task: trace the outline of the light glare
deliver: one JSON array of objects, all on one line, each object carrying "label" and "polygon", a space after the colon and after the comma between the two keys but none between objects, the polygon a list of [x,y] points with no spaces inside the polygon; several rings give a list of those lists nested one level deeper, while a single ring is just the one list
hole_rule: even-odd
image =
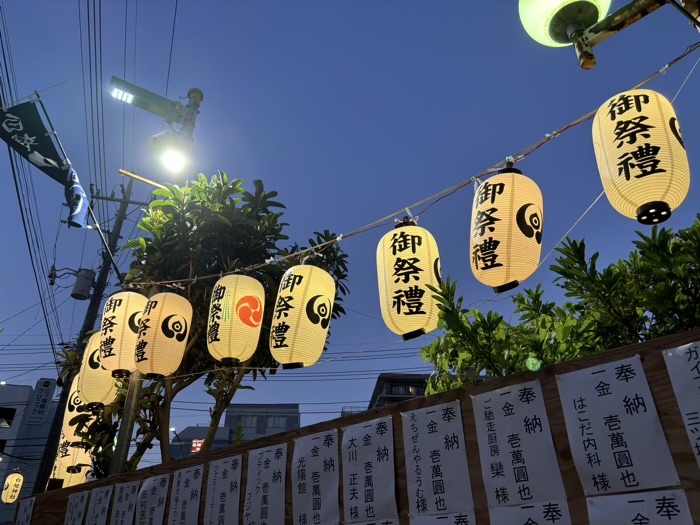
[{"label": "light glare", "polygon": [[113,88],[111,95],[118,100],[131,104],[133,100],[134,96],[131,94],[123,91],[117,88]]},{"label": "light glare", "polygon": [[167,170],[174,174],[181,172],[184,168],[187,162],[185,155],[181,151],[171,148],[167,148],[161,155],[161,162]]}]

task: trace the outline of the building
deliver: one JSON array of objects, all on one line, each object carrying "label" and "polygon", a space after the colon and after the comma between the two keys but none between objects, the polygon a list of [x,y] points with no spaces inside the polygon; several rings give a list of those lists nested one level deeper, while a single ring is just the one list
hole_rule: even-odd
[{"label": "building", "polygon": [[[0,385],[0,481],[4,482],[8,475],[16,471],[25,476],[19,499],[30,496],[33,490],[40,462],[57,404],[53,399],[56,383],[54,379],[40,379],[35,387],[20,385]],[[0,525],[12,525],[17,503],[10,505],[0,504]]]},{"label": "building", "polygon": [[376,384],[369,403],[368,409],[376,408],[402,401],[424,396],[429,376],[428,374],[409,374],[383,373],[378,376]]},{"label": "building", "polygon": [[[217,429],[212,448],[219,448],[232,444],[236,438],[237,430],[240,426],[243,441],[248,441],[283,432],[300,428],[300,413],[298,404],[232,404],[226,409],[224,422],[224,426]],[[171,454],[174,459],[180,459],[198,451],[206,435],[208,427],[202,426],[190,426],[180,431],[176,429],[171,444]]]}]

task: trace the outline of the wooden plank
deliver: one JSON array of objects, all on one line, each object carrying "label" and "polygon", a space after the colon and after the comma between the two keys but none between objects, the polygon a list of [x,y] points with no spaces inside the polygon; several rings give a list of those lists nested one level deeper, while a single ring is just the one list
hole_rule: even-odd
[{"label": "wooden plank", "polygon": [[[568,498],[573,524],[588,525],[585,497],[574,466],[554,375],[586,368],[639,354],[645,371],[673,458],[695,522],[700,524],[700,471],[697,466],[672,389],[661,351],[700,339],[700,329],[622,348],[547,367],[537,373],[526,373],[490,380],[477,386],[458,389],[428,397],[415,399],[320,423],[288,432],[233,446],[196,454],[187,458],[36,496],[32,523],[44,525],[63,524],[68,496],[75,492],[138,479],[142,480],[152,476],[242,453],[241,501],[239,518],[242,525],[248,454],[249,450],[286,442],[288,447],[285,504],[287,525],[293,525],[291,473],[295,438],[335,428],[339,429],[338,447],[342,439],[340,428],[388,415],[393,415],[396,470],[396,495],[401,525],[408,525],[410,502],[407,492],[404,449],[400,413],[459,399],[461,403],[462,415],[477,522],[481,525],[489,524],[487,501],[482,482],[474,416],[470,396],[508,386],[539,379],[545,399],[545,403],[561,473]],[[206,468],[203,482],[200,520],[203,515],[208,471]],[[341,519],[343,515],[342,486],[339,492]]]}]

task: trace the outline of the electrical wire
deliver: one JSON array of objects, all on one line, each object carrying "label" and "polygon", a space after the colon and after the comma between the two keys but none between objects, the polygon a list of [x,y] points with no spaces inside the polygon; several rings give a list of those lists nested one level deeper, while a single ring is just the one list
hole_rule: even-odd
[{"label": "electrical wire", "polygon": [[166,80],[166,84],[165,97],[168,98],[169,85],[171,69],[172,60],[174,44],[175,33],[177,17],[178,12],[179,0],[175,0],[175,6],[172,26],[171,39]]},{"label": "electrical wire", "polygon": [[[233,273],[246,273],[255,271],[270,265],[304,257],[314,253],[318,253],[332,245],[375,228],[380,227],[396,217],[400,216],[412,209],[453,194],[464,187],[487,175],[498,171],[506,165],[505,160],[463,181],[443,190],[420,201],[372,222],[351,232],[320,244],[271,261],[255,264],[234,272],[213,274],[191,278],[129,283],[133,286],[150,287],[160,285],[172,285],[181,286],[195,281],[212,279]],[[598,109],[589,112],[556,131],[548,134],[542,139],[511,156],[515,162],[519,162],[533,153],[553,139],[558,137],[565,132],[591,119]],[[630,89],[637,89],[651,81],[700,48],[700,41],[686,48],[683,53]]]}]

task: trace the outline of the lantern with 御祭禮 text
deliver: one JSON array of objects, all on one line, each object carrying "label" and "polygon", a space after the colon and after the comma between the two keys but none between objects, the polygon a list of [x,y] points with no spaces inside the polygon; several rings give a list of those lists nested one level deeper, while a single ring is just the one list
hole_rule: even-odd
[{"label": "lantern with \u5fa1\u796d\u79ae text", "polygon": [[100,353],[101,363],[104,368],[111,371],[113,376],[118,378],[126,377],[136,369],[134,350],[138,337],[139,320],[148,300],[145,296],[132,292],[118,292],[110,297],[106,302],[104,307],[100,332]]},{"label": "lantern with \u5fa1\u796d\u79ae text", "polygon": [[24,478],[22,474],[17,472],[15,472],[8,475],[5,481],[1,499],[4,504],[13,504],[19,497],[23,484]]},{"label": "lantern with \u5fa1\u796d\u79ae text", "polygon": [[[65,488],[78,485],[86,482],[90,468],[84,463],[75,462],[76,464],[67,466],[63,463],[57,461],[54,465],[49,482],[49,489],[58,482],[60,483],[60,488]],[[54,486],[54,488],[59,488],[58,486]]]},{"label": "lantern with \u5fa1\u796d\u79ae text", "polygon": [[185,298],[173,293],[158,293],[151,297],[146,304],[140,320],[138,339],[135,348],[135,358],[137,369],[149,379],[160,379],[173,373],[177,370],[181,363],[186,349],[193,312],[191,304]]},{"label": "lantern with \u5fa1\u796d\u79ae text", "polygon": [[90,337],[84,351],[79,379],[78,389],[82,402],[86,404],[87,408],[94,411],[102,408],[106,405],[110,405],[116,400],[118,391],[115,379],[110,371],[105,369],[101,364],[100,333],[95,332]]},{"label": "lantern with \u5fa1\u796d\u79ae text", "polygon": [[228,366],[234,366],[252,357],[259,343],[265,300],[265,292],[261,283],[252,277],[240,275],[227,275],[218,280],[212,291],[208,321],[207,338],[208,352],[216,359]]},{"label": "lantern with \u5fa1\u796d\u79ae text", "polygon": [[471,267],[474,275],[478,281],[493,288],[496,293],[508,291],[533,274],[538,267],[541,251],[543,220],[543,202],[541,193],[537,185],[515,168],[507,167],[485,181],[477,188],[473,203],[470,242]]},{"label": "lantern with \u5fa1\u796d\u79ae text", "polygon": [[439,288],[440,284],[440,260],[437,244],[433,236],[426,229],[416,226],[414,219],[405,219],[392,231],[383,236],[377,247],[377,268],[380,304],[383,319],[388,328],[406,340],[428,333],[436,329],[438,325],[439,313],[438,303],[428,285]]},{"label": "lantern with \u5fa1\u796d\u79ae text", "polygon": [[689,190],[690,176],[688,159],[676,116],[670,102],[660,94],[650,90],[632,90],[618,94],[605,102],[596,113],[593,124],[593,141],[597,163],[605,193],[610,203],[620,214],[648,225],[660,223],[668,219],[673,211],[683,202]]},{"label": "lantern with \u5fa1\u796d\u79ae text", "polygon": [[319,358],[325,345],[335,299],[336,286],[333,277],[323,269],[309,265],[298,265],[287,270],[282,278],[277,295],[270,334],[270,351],[275,360],[282,364],[285,369],[312,366]]},{"label": "lantern with \u5fa1\u796d\u79ae text", "polygon": [[76,417],[82,414],[90,414],[84,425],[89,425],[95,416],[91,414],[81,396],[79,388],[82,373],[78,373],[73,380],[69,394],[64,414],[61,431],[61,439],[59,445],[59,459],[61,455],[68,457],[69,447],[74,446],[80,446],[82,443],[82,438],[77,435],[78,428],[76,424],[70,424]]}]

